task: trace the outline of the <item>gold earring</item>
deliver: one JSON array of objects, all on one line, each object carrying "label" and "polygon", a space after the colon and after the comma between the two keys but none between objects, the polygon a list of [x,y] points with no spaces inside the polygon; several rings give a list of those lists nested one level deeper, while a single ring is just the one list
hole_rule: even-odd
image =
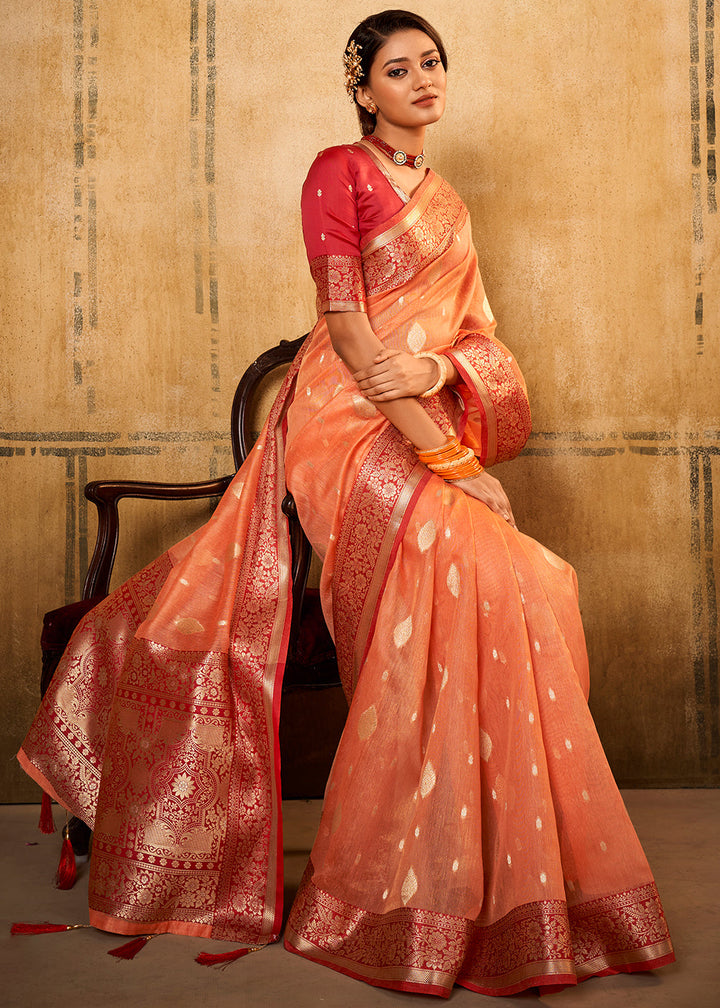
[{"label": "gold earring", "polygon": [[368,112],[374,116],[377,112],[377,107],[371,99],[366,106]]}]

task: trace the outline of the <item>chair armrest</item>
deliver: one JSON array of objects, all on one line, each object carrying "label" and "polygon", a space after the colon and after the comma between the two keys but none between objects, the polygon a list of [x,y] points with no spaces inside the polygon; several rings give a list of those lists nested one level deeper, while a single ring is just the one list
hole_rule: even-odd
[{"label": "chair armrest", "polygon": [[85,496],[96,506],[98,513],[98,529],[95,547],[85,580],[82,597],[86,599],[107,596],[119,538],[118,502],[125,497],[158,500],[190,500],[222,496],[234,476],[228,476],[198,483],[183,484],[129,481],[92,481],[85,486]]}]

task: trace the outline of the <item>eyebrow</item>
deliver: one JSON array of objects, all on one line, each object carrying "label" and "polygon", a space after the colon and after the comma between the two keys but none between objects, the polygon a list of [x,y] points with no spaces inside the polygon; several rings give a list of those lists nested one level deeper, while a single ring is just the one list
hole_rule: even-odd
[{"label": "eyebrow", "polygon": [[[402,57],[389,60],[383,65],[382,69],[394,63],[405,63],[410,62],[409,57]],[[440,54],[436,48],[435,48],[429,50],[422,53],[420,58],[424,58],[434,53]]]}]

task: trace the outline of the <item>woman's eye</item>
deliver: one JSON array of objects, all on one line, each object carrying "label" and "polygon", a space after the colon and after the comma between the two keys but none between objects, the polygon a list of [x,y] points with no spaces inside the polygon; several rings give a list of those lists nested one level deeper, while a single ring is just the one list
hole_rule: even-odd
[{"label": "woman's eye", "polygon": [[399,77],[405,74],[406,71],[401,67],[397,67],[390,70],[388,74],[389,77]]},{"label": "woman's eye", "polygon": [[434,69],[441,61],[437,58],[431,58],[423,63],[423,68],[428,69]]}]

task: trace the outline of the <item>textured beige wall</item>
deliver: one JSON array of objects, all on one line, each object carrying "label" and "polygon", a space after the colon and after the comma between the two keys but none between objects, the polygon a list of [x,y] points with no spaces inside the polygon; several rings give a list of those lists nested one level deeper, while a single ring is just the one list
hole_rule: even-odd
[{"label": "textured beige wall", "polygon": [[[152,3],[14,1],[6,6],[0,58],[5,78],[1,124],[3,394],[0,403],[0,462],[4,477],[0,516],[4,531],[0,663],[3,702],[0,799],[35,798],[11,759],[36,704],[41,613],[78,596],[94,528],[80,492],[87,479],[105,477],[197,479],[230,469],[228,415],[235,381],[251,358],[280,337],[295,337],[314,322],[314,294],[304,259],[298,210],[301,181],[317,149],[356,136],[355,118],[343,92],[339,57],[347,34],[369,5],[341,0],[331,8],[319,0],[256,4],[241,0],[156,0]],[[502,336],[523,363],[534,404],[534,435],[524,456],[502,470],[521,526],[572,561],[579,573],[592,667],[594,713],[614,769],[623,782],[642,784],[720,783],[715,528],[720,441],[717,250],[718,230],[714,185],[713,54],[715,39],[711,0],[586,0],[560,6],[553,0],[457,0],[416,5],[443,33],[452,59],[448,112],[427,143],[433,166],[456,186],[471,210],[481,264]],[[131,503],[121,573],[128,573],[184,531],[177,510]]]}]

